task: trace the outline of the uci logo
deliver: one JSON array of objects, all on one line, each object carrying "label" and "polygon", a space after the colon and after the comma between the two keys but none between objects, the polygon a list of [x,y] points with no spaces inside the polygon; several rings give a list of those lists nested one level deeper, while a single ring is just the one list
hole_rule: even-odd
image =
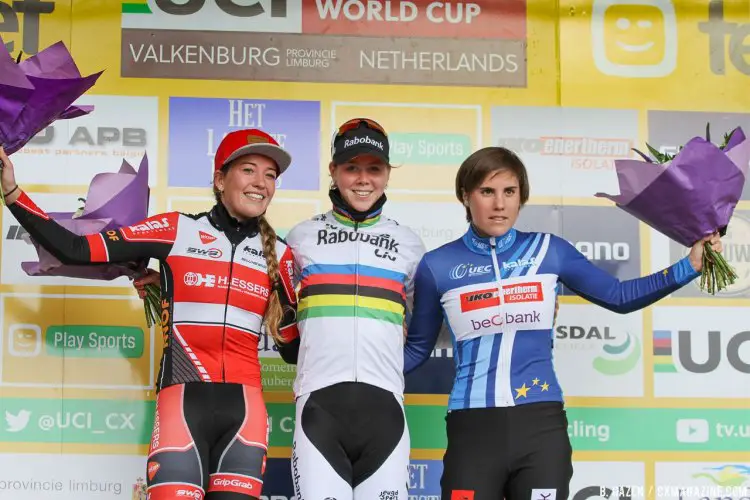
[{"label": "uci logo", "polygon": [[206,6],[207,0],[195,0],[181,1],[177,2],[173,0],[150,0],[149,5],[153,4],[160,10],[168,14],[182,16],[191,15],[203,11],[203,13],[217,13],[217,10],[225,14],[235,17],[254,17],[263,15],[267,13],[272,17],[286,17],[287,9],[287,0],[275,0],[257,1],[253,2],[248,5],[243,5],[232,0],[208,0],[208,6]]},{"label": "uci logo", "polygon": [[138,30],[170,30],[177,29],[190,31],[251,32],[275,32],[298,33],[302,31],[302,0],[148,0],[148,12],[123,13],[121,24],[123,28]]}]

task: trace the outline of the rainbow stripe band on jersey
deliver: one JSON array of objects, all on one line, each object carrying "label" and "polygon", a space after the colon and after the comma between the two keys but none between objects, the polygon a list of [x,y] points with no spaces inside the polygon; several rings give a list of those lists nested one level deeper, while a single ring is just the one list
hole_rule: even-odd
[{"label": "rainbow stripe band on jersey", "polygon": [[298,315],[300,321],[308,318],[335,317],[353,317],[368,318],[398,324],[403,324],[406,297],[403,292],[405,278],[404,274],[384,269],[361,265],[349,265],[310,265],[303,270],[299,296]]},{"label": "rainbow stripe band on jersey", "polygon": [[351,215],[335,206],[332,212],[334,218],[340,223],[348,227],[368,227],[377,223],[380,219],[382,209],[378,210],[375,212],[370,213],[366,219],[360,222],[355,222],[351,216]]}]

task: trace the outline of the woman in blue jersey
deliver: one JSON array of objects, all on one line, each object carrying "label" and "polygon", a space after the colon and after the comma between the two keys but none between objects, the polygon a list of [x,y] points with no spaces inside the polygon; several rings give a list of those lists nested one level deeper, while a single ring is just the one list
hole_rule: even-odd
[{"label": "woman in blue jersey", "polygon": [[470,155],[459,168],[455,184],[456,197],[464,205],[469,228],[462,237],[427,253],[419,263],[415,278],[414,310],[405,348],[405,373],[412,371],[429,358],[444,318],[451,330],[456,371],[446,419],[448,440],[441,486],[443,500],[566,500],[572,475],[572,452],[561,390],[554,371],[552,355],[552,332],[558,281],[595,305],[623,314],[645,308],[700,276],[704,241],[710,241],[714,249],[722,251],[718,233],[695,243],[687,257],[654,274],[622,282],[595,266],[570,243],[554,235],[513,229],[520,210],[528,200],[530,189],[525,165],[512,151],[499,147],[486,147]]}]

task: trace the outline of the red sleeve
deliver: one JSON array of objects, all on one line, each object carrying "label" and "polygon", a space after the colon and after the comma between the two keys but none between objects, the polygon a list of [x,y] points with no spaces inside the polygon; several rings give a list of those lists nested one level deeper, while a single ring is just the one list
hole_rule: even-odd
[{"label": "red sleeve", "polygon": [[32,201],[25,192],[8,208],[32,238],[64,264],[79,264],[113,262],[124,262],[149,258],[163,259],[168,255],[174,242],[179,214],[176,212],[150,217],[133,226],[115,229],[94,234],[79,236],[60,225]]},{"label": "red sleeve", "polygon": [[280,299],[284,314],[280,328],[280,332],[286,343],[291,342],[299,337],[297,322],[297,299],[294,287],[294,263],[291,248],[287,247],[279,260],[279,271],[282,287],[284,293],[280,293]]},{"label": "red sleeve", "polygon": [[92,262],[102,262],[128,260],[132,259],[133,254],[142,254],[147,253],[149,257],[164,259],[169,253],[177,237],[177,231],[180,214],[175,211],[149,217],[133,225],[124,227],[93,235],[87,236],[91,250]]}]

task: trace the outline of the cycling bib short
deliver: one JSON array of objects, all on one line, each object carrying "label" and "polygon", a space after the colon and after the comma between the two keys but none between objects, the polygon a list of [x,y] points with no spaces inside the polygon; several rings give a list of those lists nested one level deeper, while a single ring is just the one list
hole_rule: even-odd
[{"label": "cycling bib short", "polygon": [[222,384],[189,383],[169,386],[158,393],[155,419],[147,465],[150,499],[202,498],[205,492],[210,500],[231,500],[235,498],[260,497],[266,462],[268,436],[267,415],[261,390],[256,387],[228,383]]},{"label": "cycling bib short", "polygon": [[446,418],[448,444],[444,459],[444,471],[441,481],[441,499],[496,500],[508,499],[531,500],[565,500],[569,493],[569,484],[573,474],[571,446],[567,431],[567,419],[561,402],[542,402],[505,408],[484,408],[450,411]]},{"label": "cycling bib short", "polygon": [[317,499],[334,498],[338,500],[357,499],[367,500],[374,499],[394,500],[407,498],[408,468],[410,441],[402,402],[389,391],[364,383],[343,382],[301,396],[296,402],[296,420],[292,456],[292,477],[297,499]]}]

